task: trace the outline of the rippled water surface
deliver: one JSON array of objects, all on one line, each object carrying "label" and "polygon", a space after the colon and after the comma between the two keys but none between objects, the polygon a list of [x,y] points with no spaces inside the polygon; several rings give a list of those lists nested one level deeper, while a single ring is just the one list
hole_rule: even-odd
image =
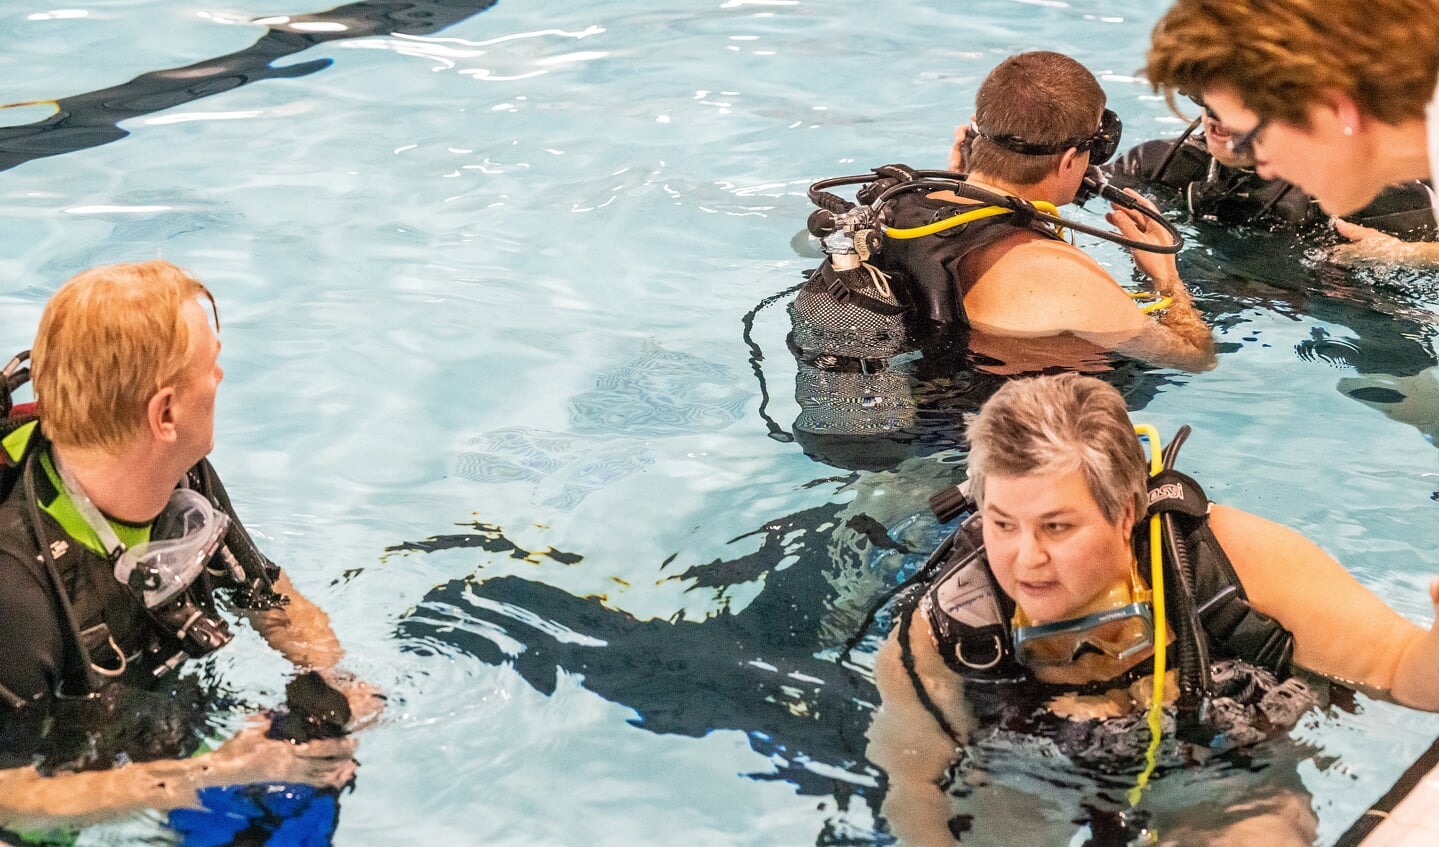
[{"label": "rippled water surface", "polygon": [[[851,470],[811,458],[788,435],[798,411],[785,292],[815,263],[801,230],[809,182],[896,161],[941,168],[954,124],[967,117],[980,78],[1006,54],[1043,47],[1073,54],[1099,75],[1131,142],[1176,133],[1181,124],[1134,74],[1163,3],[1097,0],[899,4],[757,0],[667,3],[359,2],[328,15],[290,1],[99,0],[74,7],[10,0],[0,8],[0,101],[58,101],[77,116],[63,132],[28,132],[56,108],[42,103],[0,111],[0,350],[27,346],[45,299],[65,277],[98,263],[163,257],[196,271],[220,299],[225,365],[215,456],[244,519],[302,589],[329,610],[355,670],[391,693],[385,722],[364,734],[357,790],[343,798],[337,844],[825,844],[883,842],[881,773],[865,761],[863,733],[877,697],[863,670],[835,660],[876,596],[941,537],[924,499],[961,472],[944,439],[895,457],[890,471]],[[1324,268],[1317,250],[1266,237],[1201,233],[1181,261],[1223,343],[1219,368],[1203,375],[1144,373],[1126,382],[1135,416],[1165,431],[1195,426],[1181,463],[1218,499],[1302,529],[1408,616],[1427,625],[1439,467],[1433,278],[1385,269],[1350,276]],[[1358,709],[1315,715],[1276,770],[1310,796],[1322,844],[1334,840],[1439,733],[1439,720],[1359,698]],[[214,659],[245,699],[265,705],[282,699],[285,664],[249,635]],[[1029,804],[1049,843],[1078,843],[1076,793],[1054,788]],[[150,819],[91,829],[84,842],[122,842],[163,833]],[[1127,279],[1128,258],[1103,243],[1094,252]]]}]

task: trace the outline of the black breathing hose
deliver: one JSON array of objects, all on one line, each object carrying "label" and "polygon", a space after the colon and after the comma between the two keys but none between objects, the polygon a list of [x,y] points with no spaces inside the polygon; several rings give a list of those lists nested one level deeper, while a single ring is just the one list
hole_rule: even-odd
[{"label": "black breathing hose", "polygon": [[1134,250],[1173,255],[1183,248],[1183,238],[1170,221],[1132,196],[1100,180],[1096,189],[1105,199],[1141,214],[1160,225],[1170,236],[1170,244],[1158,245],[1129,238],[1119,233],[1072,220],[1040,210],[1021,198],[999,194],[969,183],[965,175],[951,171],[901,169],[896,166],[887,166],[872,173],[831,178],[813,183],[807,193],[810,200],[821,209],[832,214],[842,214],[854,208],[856,204],[830,192],[832,188],[873,183],[883,179],[892,180],[895,184],[882,191],[870,205],[877,210],[894,197],[907,192],[948,190],[959,196],[991,206],[1010,209],[1021,220],[1033,219],[1091,235]]},{"label": "black breathing hose", "polygon": [[[1181,738],[1208,744],[1210,738],[1205,726],[1205,712],[1211,685],[1208,648],[1191,591],[1193,572],[1186,545],[1180,543],[1172,512],[1165,512],[1161,517],[1163,543],[1168,554],[1165,560],[1169,567],[1166,576],[1166,601],[1172,604],[1172,619],[1179,648],[1179,672],[1180,690],[1177,704],[1176,729]],[[1163,452],[1163,465],[1166,470],[1172,469],[1180,448],[1191,432],[1186,424],[1180,428]]]}]

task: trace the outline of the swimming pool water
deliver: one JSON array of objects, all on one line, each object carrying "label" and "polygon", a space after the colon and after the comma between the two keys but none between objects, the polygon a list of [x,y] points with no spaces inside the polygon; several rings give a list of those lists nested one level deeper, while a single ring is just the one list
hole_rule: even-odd
[{"label": "swimming pool water", "polygon": [[[1098,74],[1131,142],[1174,134],[1182,125],[1135,75],[1161,4],[1096,0],[886,4],[797,0],[563,4],[499,2],[354,3],[349,11],[394,10],[387,32],[431,11],[454,21],[438,31],[344,37],[318,3],[105,0],[70,6],[13,0],[0,9],[0,101],[69,98],[230,54],[231,81],[207,96],[130,100],[113,142],[40,158],[35,151],[86,137],[18,141],[15,129],[48,116],[45,105],[0,111],[0,186],[0,352],[27,347],[44,300],[65,277],[94,264],[163,257],[194,270],[219,298],[225,368],[214,457],[247,524],[307,594],[329,610],[355,670],[392,695],[384,723],[364,733],[357,790],[342,797],[337,844],[795,844],[883,842],[878,772],[862,758],[871,687],[835,657],[876,595],[939,539],[924,498],[957,476],[954,451],[918,451],[890,472],[851,471],[815,461],[784,437],[798,413],[784,297],[815,259],[791,243],[809,211],[808,183],[896,161],[938,168],[985,72],[1008,53],[1043,48],[1071,53]],[[1185,422],[1196,428],[1180,462],[1218,499],[1301,529],[1409,617],[1427,625],[1439,478],[1434,280],[1394,269],[1347,274],[1323,269],[1313,250],[1263,237],[1206,233],[1186,250],[1183,266],[1224,345],[1218,369],[1201,375],[1151,374],[1131,397],[1136,416],[1168,435]],[[1294,766],[1318,818],[1319,843],[1333,841],[1439,732],[1439,719],[1362,699],[1357,713],[1326,712],[1295,732],[1312,750]],[[248,633],[212,661],[241,696],[263,707],[282,699],[286,665]],[[254,80],[256,43],[290,45],[293,32],[327,35],[273,63],[307,73]],[[1057,844],[1074,836],[1074,796],[1058,789],[1033,811]],[[89,829],[83,844],[165,837],[149,818]],[[1125,280],[1129,259],[1109,244],[1093,250]]]}]

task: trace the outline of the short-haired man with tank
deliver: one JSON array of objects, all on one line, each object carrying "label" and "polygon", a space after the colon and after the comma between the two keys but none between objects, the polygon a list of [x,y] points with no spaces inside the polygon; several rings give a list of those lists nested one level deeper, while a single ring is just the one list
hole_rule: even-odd
[{"label": "short-haired man with tank", "polygon": [[[379,705],[369,687],[334,671],[343,652],[323,612],[298,593],[287,576],[260,553],[234,513],[224,489],[206,457],[213,447],[215,394],[222,377],[214,298],[198,280],[168,262],[152,261],[88,269],[65,283],[45,307],[33,349],[34,415],[0,414],[0,482],[0,653],[0,786],[0,828],[25,830],[81,825],[141,809],[168,810],[196,806],[207,787],[282,782],[337,788],[352,778],[354,740],[339,737],[296,744],[267,735],[269,720],[257,720],[210,752],[192,755],[205,738],[164,736],[172,727],[141,710],[179,701],[196,676],[173,672],[183,661],[222,648],[232,637],[216,603],[223,598],[297,668],[316,671],[345,692],[357,719],[375,714]],[[81,713],[95,726],[79,757],[57,750],[68,730],[66,720]],[[3,411],[9,412],[13,374],[7,374]],[[136,733],[111,745],[108,731]]]},{"label": "short-haired man with tank", "polygon": [[[1010,371],[1097,365],[1111,351],[1153,364],[1201,371],[1215,365],[1213,337],[1179,276],[1173,255],[1139,250],[1133,252],[1135,266],[1170,303],[1157,319],[1137,308],[1131,296],[1101,265],[1046,224],[1002,215],[981,219],[935,237],[887,243],[880,259],[915,282],[917,310],[934,322],[964,321],[971,330],[970,350],[1001,362]],[[1088,168],[1114,155],[1120,126],[1093,74],[1072,58],[1054,52],[1038,51],[1011,56],[990,72],[977,93],[967,183],[997,193],[1057,207],[1073,202]],[[1156,245],[1165,244],[1169,234],[1139,212],[1116,205],[1106,217],[1128,239]],[[918,198],[917,219],[945,213],[941,207],[976,203],[945,191]]]}]

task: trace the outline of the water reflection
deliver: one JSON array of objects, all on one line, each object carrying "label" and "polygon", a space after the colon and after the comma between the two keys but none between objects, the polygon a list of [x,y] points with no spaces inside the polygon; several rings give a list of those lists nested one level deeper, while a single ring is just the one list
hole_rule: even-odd
[{"label": "water reflection", "polygon": [[31,160],[78,151],[119,140],[130,134],[118,124],[135,117],[164,110],[261,80],[304,76],[328,67],[333,60],[320,59],[279,67],[274,62],[325,42],[387,34],[427,35],[491,8],[497,0],[361,0],[323,12],[261,19],[268,27],[266,33],[248,48],[187,66],[150,72],[113,87],[56,99],[54,115],[25,125],[0,127],[0,172]]},{"label": "water reflection", "polygon": [[[635,710],[634,726],[658,734],[702,737],[717,729],[743,731],[752,749],[772,762],[772,769],[747,774],[752,780],[789,782],[801,795],[832,797],[837,811],[817,838],[822,845],[871,840],[872,834],[857,835],[848,817],[858,812],[867,820],[877,813],[882,797],[883,774],[865,760],[866,734],[878,696],[865,669],[840,663],[834,658],[876,600],[924,543],[925,526],[895,516],[915,513],[915,499],[889,505],[877,485],[851,477],[840,488],[856,498],[846,505],[827,503],[772,520],[730,542],[753,552],[685,565],[673,556],[651,569],[660,581],[680,581],[691,591],[713,594],[717,611],[705,619],[641,620],[594,597],[578,597],[540,581],[513,576],[485,577],[482,571],[435,587],[397,626],[406,650],[423,655],[462,653],[494,665],[511,665],[536,691],[552,694],[560,671],[573,675],[592,693]],[[397,545],[393,550],[424,551],[481,545],[470,532]],[[755,583],[763,588],[746,606],[733,599]],[[493,529],[483,543],[496,546]]]}]

